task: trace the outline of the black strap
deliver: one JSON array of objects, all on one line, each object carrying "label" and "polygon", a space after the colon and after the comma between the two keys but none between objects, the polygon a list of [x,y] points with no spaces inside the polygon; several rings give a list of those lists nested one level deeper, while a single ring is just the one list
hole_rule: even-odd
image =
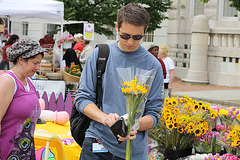
[{"label": "black strap", "polygon": [[95,46],[99,48],[99,50],[97,62],[97,85],[96,89],[97,97],[96,96],[97,103],[96,103],[100,108],[100,106],[102,103],[102,76],[105,71],[106,64],[109,56],[109,48],[108,44],[98,44]]}]

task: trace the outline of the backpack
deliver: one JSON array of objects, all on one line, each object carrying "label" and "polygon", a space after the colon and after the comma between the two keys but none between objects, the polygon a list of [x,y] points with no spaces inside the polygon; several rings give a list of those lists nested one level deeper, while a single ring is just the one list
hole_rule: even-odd
[{"label": "backpack", "polygon": [[[82,113],[77,111],[75,103],[74,102],[70,119],[70,128],[72,136],[77,143],[82,147],[83,142],[85,137],[85,133],[89,126],[91,121],[91,119]],[[96,90],[97,94],[96,99],[96,104],[99,108],[102,102],[102,75],[105,71],[105,67],[108,59],[109,53],[109,46],[106,44],[99,44],[95,46],[100,48],[99,49],[99,50],[97,62],[97,85]]]}]

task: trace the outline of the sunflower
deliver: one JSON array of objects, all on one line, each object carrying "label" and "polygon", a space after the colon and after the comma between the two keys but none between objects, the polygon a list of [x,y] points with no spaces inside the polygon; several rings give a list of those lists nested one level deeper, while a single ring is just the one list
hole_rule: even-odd
[{"label": "sunflower", "polygon": [[170,116],[166,116],[165,119],[167,121],[172,121],[173,117],[172,115],[168,115]]},{"label": "sunflower", "polygon": [[[170,121],[167,121],[166,123],[166,127],[171,130],[174,128],[174,124]],[[168,122],[168,123],[167,124],[167,122]]]},{"label": "sunflower", "polygon": [[198,102],[199,106],[202,106],[204,104],[202,103],[204,102],[200,101]]},{"label": "sunflower", "polygon": [[200,107],[198,103],[195,103],[193,107],[194,112],[195,111],[198,111],[199,107]]},{"label": "sunflower", "polygon": [[201,105],[201,107],[202,111],[206,111],[207,110],[207,106],[205,105]]},{"label": "sunflower", "polygon": [[184,133],[182,132],[184,131],[182,125],[178,125],[177,127],[177,131],[180,133]]},{"label": "sunflower", "polygon": [[193,131],[194,129],[194,124],[195,123],[191,122],[189,123],[188,123],[187,127],[186,127],[189,133]]},{"label": "sunflower", "polygon": [[167,102],[171,99],[169,97],[165,97],[165,103],[169,103]]},{"label": "sunflower", "polygon": [[218,115],[216,109],[215,111],[211,113],[210,117],[212,118],[210,119],[215,119]]},{"label": "sunflower", "polygon": [[202,130],[200,128],[196,128],[193,133],[196,135],[194,136],[198,136],[197,137],[201,135],[202,134]]},{"label": "sunflower", "polygon": [[203,124],[203,128],[208,129],[209,126],[207,121],[204,121]]},{"label": "sunflower", "polygon": [[179,97],[175,98],[174,97],[172,101],[173,105],[173,106],[177,106],[178,104],[178,99],[177,101],[178,98]]},{"label": "sunflower", "polygon": [[167,103],[168,106],[173,106],[173,104],[172,100],[169,100]]},{"label": "sunflower", "polygon": [[174,113],[179,114],[180,111],[179,108],[175,108],[174,111]]}]

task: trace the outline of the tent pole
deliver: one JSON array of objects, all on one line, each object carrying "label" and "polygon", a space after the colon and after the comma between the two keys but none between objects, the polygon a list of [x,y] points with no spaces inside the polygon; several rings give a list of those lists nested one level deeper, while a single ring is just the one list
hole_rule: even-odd
[{"label": "tent pole", "polygon": [[[61,71],[62,67],[61,65],[62,63],[61,64],[63,57],[63,45],[61,45],[61,52],[60,50],[61,55],[60,58],[61,56],[60,65],[60,74],[61,76],[60,76],[62,80],[62,70]],[[60,40],[63,36],[63,17],[62,15],[61,23],[61,27]]]}]

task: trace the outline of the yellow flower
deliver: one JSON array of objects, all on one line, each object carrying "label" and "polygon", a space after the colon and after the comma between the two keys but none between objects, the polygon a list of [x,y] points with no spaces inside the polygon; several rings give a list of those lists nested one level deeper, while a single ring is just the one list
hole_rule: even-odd
[{"label": "yellow flower", "polygon": [[189,133],[193,131],[194,127],[194,126],[193,122],[192,122],[188,123],[188,125],[186,127],[187,132]]},{"label": "yellow flower", "polygon": [[167,103],[168,106],[172,106],[173,105],[172,100],[169,100]]},{"label": "yellow flower", "polygon": [[197,103],[193,105],[195,106],[193,107],[194,111],[198,111],[199,107],[199,104]]},{"label": "yellow flower", "polygon": [[192,114],[193,110],[193,108],[194,107],[190,106],[189,105],[188,114]]},{"label": "yellow flower", "polygon": [[222,117],[223,115],[226,116],[228,115],[228,110],[224,109],[220,109],[219,112],[219,117]]},{"label": "yellow flower", "polygon": [[206,111],[207,108],[206,105],[201,105],[201,107],[202,111]]},{"label": "yellow flower", "polygon": [[237,120],[240,121],[240,112],[237,116]]},{"label": "yellow flower", "polygon": [[182,132],[184,131],[182,125],[178,125],[177,127],[177,131],[180,133],[184,133]]},{"label": "yellow flower", "polygon": [[174,111],[174,113],[179,114],[180,111],[179,108],[175,108]]},{"label": "yellow flower", "polygon": [[173,106],[177,106],[178,104],[178,97],[174,98],[173,96],[172,101]]},{"label": "yellow flower", "polygon": [[167,102],[171,99],[169,97],[165,97],[165,103],[169,103]]},{"label": "yellow flower", "polygon": [[174,124],[170,121],[166,121],[169,123],[166,123],[167,128],[171,130],[174,128]]},{"label": "yellow flower", "polygon": [[212,118],[210,119],[215,119],[218,115],[216,109],[215,111],[211,113],[210,117]]},{"label": "yellow flower", "polygon": [[203,103],[204,102],[200,101],[198,102],[199,106],[203,105]]},{"label": "yellow flower", "polygon": [[125,87],[126,88],[122,87],[121,89],[124,94],[126,94],[129,93],[127,94],[131,93],[131,88]]},{"label": "yellow flower", "polygon": [[207,130],[209,126],[208,123],[209,122],[204,121],[203,124],[203,128],[205,128]]},{"label": "yellow flower", "polygon": [[197,137],[201,135],[202,133],[202,132],[200,128],[196,128],[194,131],[195,136],[197,136]]},{"label": "yellow flower", "polygon": [[137,85],[137,90],[142,93],[144,94],[147,93],[147,89],[144,87],[140,85]]}]

